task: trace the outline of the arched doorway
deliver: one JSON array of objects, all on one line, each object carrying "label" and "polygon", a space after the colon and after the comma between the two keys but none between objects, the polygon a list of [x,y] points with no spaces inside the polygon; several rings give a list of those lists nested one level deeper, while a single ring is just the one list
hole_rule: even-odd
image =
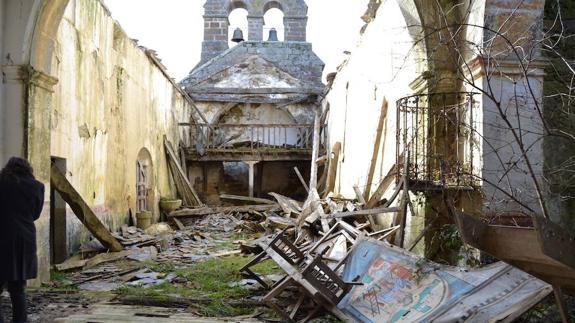
[{"label": "arched doorway", "polygon": [[153,165],[151,155],[146,148],[142,148],[138,154],[136,165],[136,212],[148,211],[152,212],[155,199],[153,185]]}]

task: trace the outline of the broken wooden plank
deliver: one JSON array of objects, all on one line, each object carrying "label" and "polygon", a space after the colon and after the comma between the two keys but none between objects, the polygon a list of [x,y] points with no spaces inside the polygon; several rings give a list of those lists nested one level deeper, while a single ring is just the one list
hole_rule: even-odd
[{"label": "broken wooden plank", "polygon": [[359,216],[372,215],[386,213],[391,213],[398,212],[399,209],[395,207],[383,207],[385,208],[366,209],[362,210],[358,210],[351,212],[341,212],[328,216],[328,218],[339,218],[352,217]]},{"label": "broken wooden plank", "polygon": [[319,109],[320,108],[316,107],[314,122],[313,139],[312,153],[310,175],[310,182],[309,187],[310,191],[317,189],[317,181],[318,177],[317,175],[318,171],[318,167],[317,160],[319,155],[320,141],[320,120]]},{"label": "broken wooden plank", "polygon": [[273,192],[267,193],[272,196],[277,200],[283,211],[285,213],[289,216],[293,213],[294,214],[299,215],[302,211],[302,205],[301,203],[297,201],[279,194]]},{"label": "broken wooden plank", "polygon": [[[367,204],[366,201],[359,188],[357,185],[354,185],[353,188],[357,198],[363,207],[364,206]],[[374,230],[376,229],[376,221],[374,215],[369,215],[368,218],[369,222],[373,231]]]},{"label": "broken wooden plank", "polygon": [[132,253],[134,249],[130,249],[132,250],[125,250],[118,252],[105,253],[99,254],[88,260],[87,260],[86,264],[86,268],[91,268],[103,263],[115,261],[126,257]]},{"label": "broken wooden plank", "polygon": [[75,257],[68,259],[62,263],[61,264],[57,264],[54,266],[57,271],[61,272],[74,270],[83,268],[86,264],[88,260],[84,259],[79,259]]},{"label": "broken wooden plank", "polygon": [[373,148],[372,156],[367,177],[366,184],[363,196],[364,196],[365,200],[369,199],[371,191],[371,187],[376,167],[380,149],[381,140],[383,132],[383,128],[387,117],[388,105],[387,99],[384,98],[382,106],[379,120],[378,125],[376,132],[375,142]]},{"label": "broken wooden plank", "polygon": [[309,194],[309,188],[304,179],[302,175],[297,166],[296,166],[293,168],[300,181],[302,185]]},{"label": "broken wooden plank", "polygon": [[103,224],[72,185],[56,166],[52,163],[50,181],[51,185],[61,196],[70,207],[78,218],[97,240],[101,242],[104,246],[112,251],[120,251],[124,249],[122,245],[110,232]]},{"label": "broken wooden plank", "polygon": [[327,155],[323,155],[323,156],[318,157],[316,161],[317,164],[320,165],[325,164],[326,160],[327,162],[328,157]]},{"label": "broken wooden plank", "polygon": [[353,188],[356,195],[356,197],[361,204],[365,206],[366,205],[366,201],[360,191],[358,186],[356,185],[354,185]]},{"label": "broken wooden plank", "polygon": [[367,202],[366,208],[372,208],[376,206],[379,202],[389,187],[395,179],[397,171],[397,165],[395,164],[390,170],[386,176],[382,179],[377,189]]},{"label": "broken wooden plank", "polygon": [[173,148],[171,143],[164,136],[164,145],[169,168],[170,168],[177,189],[183,201],[185,206],[201,206],[202,203],[190,182],[189,181],[186,174],[182,168],[178,161],[177,156]]},{"label": "broken wooden plank", "polygon": [[198,217],[212,214],[225,213],[237,212],[242,213],[252,211],[256,211],[260,212],[267,211],[280,211],[280,206],[276,204],[274,205],[266,204],[264,205],[235,206],[227,207],[204,207],[193,209],[184,209],[172,212],[168,216],[172,218],[179,217],[190,217],[194,216]]},{"label": "broken wooden plank", "polygon": [[276,202],[268,199],[252,197],[235,195],[225,194],[220,194],[220,199],[235,200],[251,202],[263,204],[276,204]]},{"label": "broken wooden plank", "polygon": [[325,194],[327,195],[335,189],[336,176],[338,165],[339,157],[341,150],[341,142],[336,142],[332,148],[328,167],[328,171],[327,175],[326,184]]},{"label": "broken wooden plank", "polygon": [[180,231],[184,231],[186,228],[182,223],[181,221],[174,217],[173,219],[172,217],[172,220]]}]

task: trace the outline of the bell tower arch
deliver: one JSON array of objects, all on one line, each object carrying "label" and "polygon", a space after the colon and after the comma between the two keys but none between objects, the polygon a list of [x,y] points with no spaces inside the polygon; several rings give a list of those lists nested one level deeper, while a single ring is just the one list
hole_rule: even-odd
[{"label": "bell tower arch", "polygon": [[228,41],[229,15],[234,9],[242,8],[248,10],[248,30],[243,32],[248,34],[249,41],[260,42],[264,41],[264,16],[267,11],[273,8],[281,10],[284,14],[283,23],[284,23],[285,41],[292,42],[306,42],[307,14],[308,8],[304,0],[211,0],[206,0],[204,7],[204,39],[202,45],[202,53],[200,65],[223,52],[229,48]]}]

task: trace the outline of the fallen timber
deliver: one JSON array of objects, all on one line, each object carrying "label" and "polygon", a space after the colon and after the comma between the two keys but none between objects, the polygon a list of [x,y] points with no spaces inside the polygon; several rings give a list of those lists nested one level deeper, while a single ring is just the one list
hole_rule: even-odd
[{"label": "fallen timber", "polygon": [[56,166],[52,163],[51,170],[50,183],[72,209],[74,213],[82,223],[92,234],[98,240],[106,247],[110,250],[117,252],[125,249],[122,245],[110,232],[102,223],[77,191]]},{"label": "fallen timber", "polygon": [[213,214],[221,213],[244,212],[256,211],[257,212],[273,211],[277,211],[281,210],[280,206],[276,204],[266,204],[264,205],[235,206],[225,207],[205,207],[190,209],[185,209],[174,211],[169,214],[169,217],[173,218],[182,217],[199,217],[208,215]]}]

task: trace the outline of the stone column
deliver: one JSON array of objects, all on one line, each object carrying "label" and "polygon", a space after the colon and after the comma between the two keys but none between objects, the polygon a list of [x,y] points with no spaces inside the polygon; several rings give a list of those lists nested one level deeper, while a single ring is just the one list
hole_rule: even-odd
[{"label": "stone column", "polygon": [[263,16],[249,16],[247,17],[248,21],[248,40],[251,41],[263,41],[263,30],[264,20]]},{"label": "stone column", "polygon": [[53,86],[57,83],[57,79],[33,68],[29,65],[16,65],[14,66],[4,66],[3,71],[5,75],[4,85],[5,93],[5,108],[4,121],[2,129],[4,142],[3,153],[3,160],[13,156],[21,156],[27,158],[34,169],[34,177],[45,184],[45,200],[42,214],[36,223],[38,258],[38,278],[29,283],[34,286],[39,286],[41,282],[50,281],[50,204],[49,200],[50,184],[50,143],[51,133],[50,126]]},{"label": "stone column", "polygon": [[254,167],[258,162],[259,161],[248,161],[244,162],[249,166],[249,197],[254,197],[255,170]]},{"label": "stone column", "polygon": [[10,65],[1,67],[4,76],[3,85],[4,95],[2,121],[2,127],[0,127],[0,161],[2,168],[10,157],[17,156],[21,157],[26,155],[26,142],[24,138],[25,134],[26,110],[25,94],[27,90],[26,84],[28,77],[27,68],[20,65]]},{"label": "stone column", "polygon": [[228,41],[228,32],[229,22],[227,16],[215,15],[206,16],[204,18],[204,40],[202,44],[202,49],[201,62],[205,62],[221,53],[229,48]]},{"label": "stone column", "polygon": [[285,33],[284,37],[285,41],[291,41],[306,42],[306,35],[307,17],[290,17],[286,16],[284,19],[284,23]]}]

